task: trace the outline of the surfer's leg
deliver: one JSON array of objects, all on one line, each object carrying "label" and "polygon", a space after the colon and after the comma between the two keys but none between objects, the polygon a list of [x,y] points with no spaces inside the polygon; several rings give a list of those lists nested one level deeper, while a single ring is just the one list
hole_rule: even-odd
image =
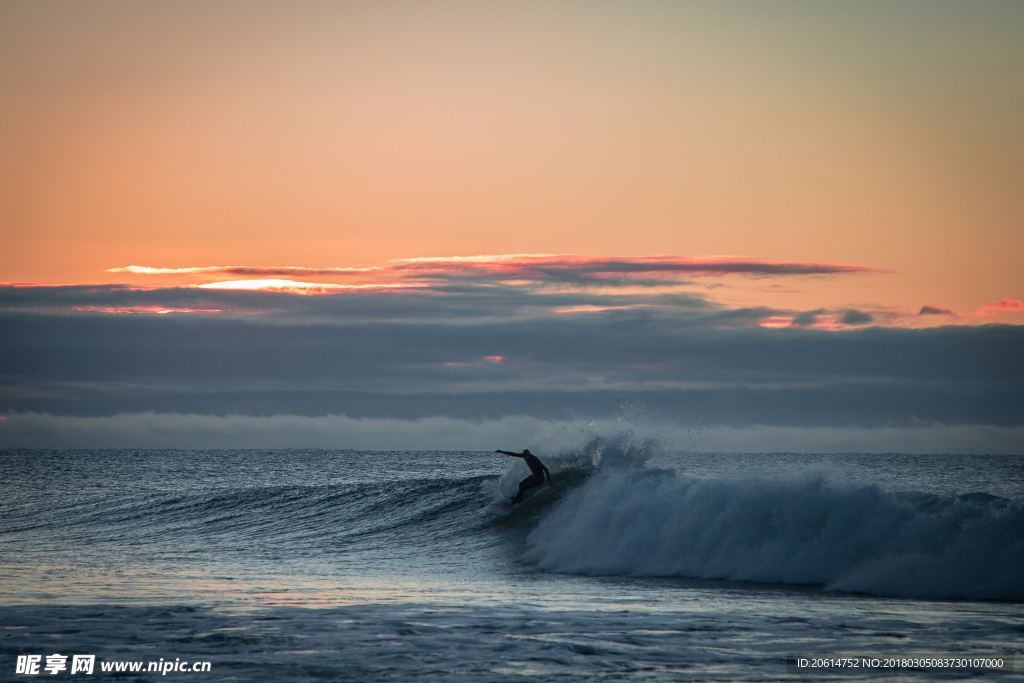
[{"label": "surfer's leg", "polygon": [[517,494],[512,498],[512,503],[517,504],[521,501],[525,491],[528,487],[528,483],[532,477],[531,475],[519,482]]},{"label": "surfer's leg", "polygon": [[520,503],[526,490],[533,487],[541,485],[544,481],[543,476],[532,474],[520,482],[518,492],[511,502],[516,503]]}]

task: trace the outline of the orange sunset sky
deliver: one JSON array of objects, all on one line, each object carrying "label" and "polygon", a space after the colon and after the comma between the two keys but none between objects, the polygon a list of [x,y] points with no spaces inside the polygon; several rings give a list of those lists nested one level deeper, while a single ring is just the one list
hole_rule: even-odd
[{"label": "orange sunset sky", "polygon": [[381,267],[384,272],[296,279],[329,282],[393,282],[392,259],[431,256],[525,253],[598,257],[737,256],[771,261],[853,264],[873,271],[785,288],[733,283],[711,295],[724,303],[795,308],[858,306],[915,314],[923,304],[956,312],[961,322],[1020,322],[1022,226],[1024,70],[1024,6],[1016,2],[949,3],[477,2],[107,2],[51,3],[9,1],[0,6],[1,111],[0,279],[10,283],[205,284],[225,277],[111,273],[111,268],[223,266]]}]

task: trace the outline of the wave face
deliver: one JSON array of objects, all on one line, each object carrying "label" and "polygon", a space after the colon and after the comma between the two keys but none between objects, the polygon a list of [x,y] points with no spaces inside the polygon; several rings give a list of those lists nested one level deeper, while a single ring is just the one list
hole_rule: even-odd
[{"label": "wave face", "polygon": [[[484,514],[492,500],[508,499],[527,470],[521,460],[474,452],[149,452],[9,452],[0,459],[0,480],[10,479],[6,514],[0,516],[0,543],[10,549],[5,558],[23,565],[122,565],[159,574],[186,566],[219,567],[218,573],[272,573],[289,566],[326,576],[392,572],[498,577],[530,570],[586,575],[670,577],[816,585],[839,591],[889,596],[955,599],[1024,600],[1024,498],[1011,492],[1020,489],[1018,460],[869,458],[860,463],[859,478],[798,474],[808,466],[830,466],[823,458],[696,456],[664,456],[655,443],[626,432],[599,439],[568,433],[560,444],[548,436],[532,445],[552,471],[555,486],[538,488],[509,517],[497,519]],[[1006,499],[972,490],[1011,491]],[[993,485],[999,479],[1011,481],[1009,489]],[[855,479],[885,486],[850,484]]]},{"label": "wave face", "polygon": [[52,558],[50,538],[59,537],[89,553],[148,561],[160,557],[220,560],[230,557],[242,563],[301,558],[320,558],[336,567],[375,563],[381,556],[393,560],[413,558],[426,564],[446,561],[441,551],[450,556],[495,545],[496,541],[488,531],[489,520],[480,514],[494,485],[494,476],[472,476],[464,478],[432,479],[326,484],[274,484],[177,492],[135,492],[118,488],[56,503],[38,498],[31,507],[0,521],[0,539],[15,542],[29,553],[38,553],[40,561]]},{"label": "wave face", "polygon": [[929,494],[886,492],[875,486],[842,485],[820,476],[761,479],[704,479],[681,477],[672,471],[628,467],[602,470],[566,496],[530,533],[524,559],[544,570],[575,574],[706,578],[761,582],[823,585],[832,590],[899,597],[1024,600],[1024,504],[983,494],[946,497]]}]

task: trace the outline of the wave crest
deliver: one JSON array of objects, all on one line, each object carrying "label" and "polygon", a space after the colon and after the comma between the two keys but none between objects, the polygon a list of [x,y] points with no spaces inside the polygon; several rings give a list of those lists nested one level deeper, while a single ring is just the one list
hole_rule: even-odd
[{"label": "wave crest", "polygon": [[569,493],[530,533],[525,559],[544,570],[597,575],[668,576],[819,585],[835,590],[892,596],[962,599],[1024,600],[1024,505],[992,496],[941,497],[928,494],[887,492],[875,486],[835,483],[822,476],[763,479],[698,479],[675,476],[675,472],[642,468],[601,470],[581,487]]}]

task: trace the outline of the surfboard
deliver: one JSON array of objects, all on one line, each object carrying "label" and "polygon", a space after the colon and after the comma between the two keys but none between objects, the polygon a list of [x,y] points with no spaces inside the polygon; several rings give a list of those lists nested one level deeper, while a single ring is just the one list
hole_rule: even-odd
[{"label": "surfboard", "polygon": [[517,504],[510,503],[509,499],[504,499],[493,502],[484,510],[488,513],[495,516],[504,517],[508,516],[517,509],[526,505],[535,496],[539,499],[547,496],[552,484],[549,482],[544,485],[539,487],[534,487],[525,491],[522,500]]}]

